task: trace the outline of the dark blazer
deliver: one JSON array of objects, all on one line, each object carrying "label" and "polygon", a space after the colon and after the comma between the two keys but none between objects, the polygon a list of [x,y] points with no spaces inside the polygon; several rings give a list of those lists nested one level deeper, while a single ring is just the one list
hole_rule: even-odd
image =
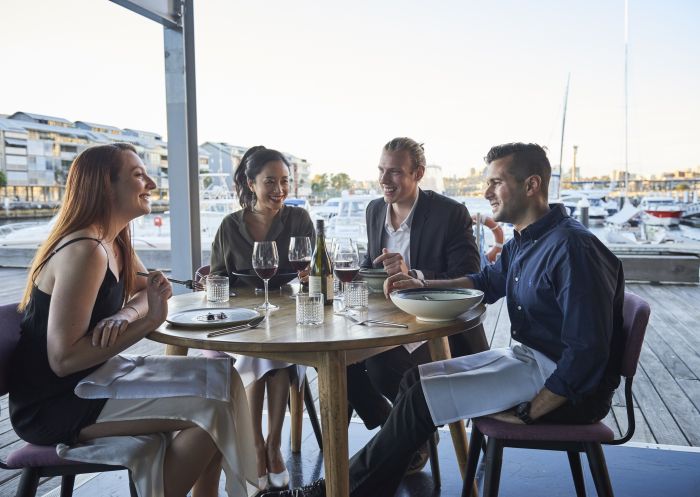
[{"label": "dark blazer", "polygon": [[[419,190],[419,198],[414,213],[410,230],[410,268],[422,271],[426,279],[445,279],[458,277],[480,272],[480,259],[472,228],[472,220],[465,206],[449,198],[429,190]],[[361,264],[362,268],[371,268],[373,260],[382,253],[382,240],[388,204],[380,197],[370,202],[366,211],[366,220],[368,240],[367,251]]]}]

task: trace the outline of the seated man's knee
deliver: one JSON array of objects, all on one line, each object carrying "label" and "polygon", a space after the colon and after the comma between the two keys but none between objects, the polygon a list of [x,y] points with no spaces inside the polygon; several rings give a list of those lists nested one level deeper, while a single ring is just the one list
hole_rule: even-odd
[{"label": "seated man's knee", "polygon": [[404,373],[403,378],[400,385],[400,390],[401,392],[406,390],[412,386],[420,381],[420,374],[418,366],[416,366],[411,368]]}]

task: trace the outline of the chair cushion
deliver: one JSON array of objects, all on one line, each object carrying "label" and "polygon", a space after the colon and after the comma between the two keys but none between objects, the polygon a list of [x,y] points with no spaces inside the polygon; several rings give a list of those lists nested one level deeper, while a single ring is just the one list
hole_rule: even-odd
[{"label": "chair cushion", "polygon": [[56,452],[56,446],[42,446],[27,443],[24,447],[13,451],[7,456],[6,464],[9,468],[18,469],[29,467],[39,467],[84,464],[80,462],[64,459],[59,457]]},{"label": "chair cushion", "polygon": [[477,418],[473,420],[476,427],[486,436],[507,440],[558,441],[562,442],[573,441],[605,443],[614,440],[614,433],[610,428],[601,422],[585,425],[577,424],[573,425],[563,424],[539,424],[527,425],[507,423],[489,418]]}]

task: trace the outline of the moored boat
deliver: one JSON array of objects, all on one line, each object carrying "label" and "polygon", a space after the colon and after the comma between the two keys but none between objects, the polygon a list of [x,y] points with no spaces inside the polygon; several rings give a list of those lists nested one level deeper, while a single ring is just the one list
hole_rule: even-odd
[{"label": "moored boat", "polygon": [[646,224],[666,226],[678,226],[684,209],[683,206],[671,197],[657,196],[643,197],[639,206],[644,213],[644,221]]}]

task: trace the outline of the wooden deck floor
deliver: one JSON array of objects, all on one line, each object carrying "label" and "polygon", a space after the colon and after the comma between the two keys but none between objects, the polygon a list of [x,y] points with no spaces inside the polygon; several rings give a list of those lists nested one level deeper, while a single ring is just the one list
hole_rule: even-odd
[{"label": "wooden deck floor", "polygon": [[[700,304],[700,287],[693,285],[664,285],[628,284],[627,289],[638,294],[650,303],[652,312],[634,388],[637,428],[633,441],[654,444],[700,447]],[[492,348],[510,344],[509,321],[504,299],[488,308],[485,326]],[[21,297],[27,270],[0,268],[0,304],[15,302]],[[0,458],[4,458],[13,449],[21,444],[12,430],[8,418],[7,401],[6,396],[0,399]],[[625,429],[625,408],[622,393],[618,390],[613,409],[606,422],[618,432]],[[0,497],[14,495],[18,478],[15,472],[0,471]],[[147,340],[131,349],[133,353],[162,353],[162,345]],[[53,479],[42,483],[38,496],[54,488],[58,483]],[[310,377],[312,389],[317,393],[316,379]]]}]

